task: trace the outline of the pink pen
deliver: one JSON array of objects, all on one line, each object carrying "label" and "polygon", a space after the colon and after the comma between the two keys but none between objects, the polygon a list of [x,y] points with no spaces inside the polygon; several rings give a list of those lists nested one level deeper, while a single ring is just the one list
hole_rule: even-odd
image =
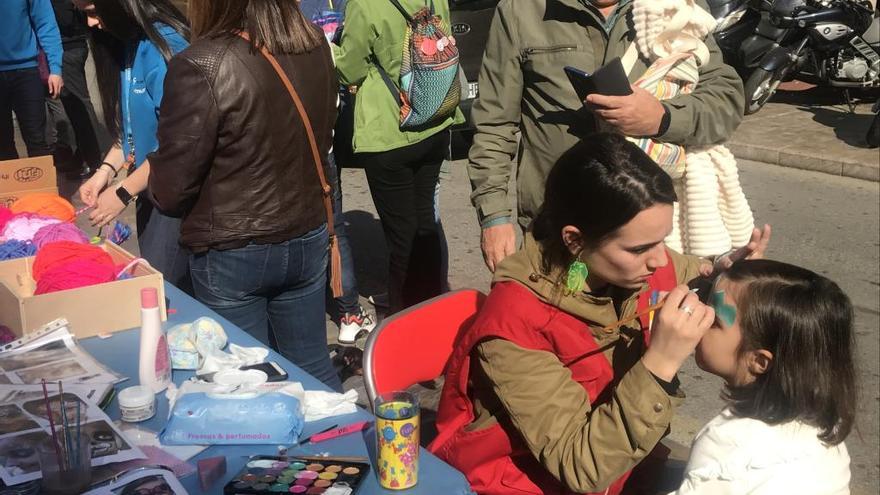
[{"label": "pink pen", "polygon": [[328,440],[361,431],[367,427],[370,423],[370,421],[361,421],[325,432],[318,433],[313,435],[309,439],[311,443],[316,443]]}]

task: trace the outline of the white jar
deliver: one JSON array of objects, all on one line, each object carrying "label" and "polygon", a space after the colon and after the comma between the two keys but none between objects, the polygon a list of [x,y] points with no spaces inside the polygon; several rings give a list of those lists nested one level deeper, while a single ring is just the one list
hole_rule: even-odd
[{"label": "white jar", "polygon": [[144,421],[153,417],[156,411],[156,404],[155,395],[150,388],[139,385],[126,388],[119,393],[118,398],[121,415],[121,420],[128,422],[137,422]]}]

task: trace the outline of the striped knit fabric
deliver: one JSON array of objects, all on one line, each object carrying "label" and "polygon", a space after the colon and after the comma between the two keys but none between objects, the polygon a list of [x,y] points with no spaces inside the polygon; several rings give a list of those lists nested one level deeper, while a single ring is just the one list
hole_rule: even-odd
[{"label": "striped knit fabric", "polygon": [[[695,57],[688,53],[679,53],[666,58],[656,60],[648,69],[643,76],[636,81],[635,85],[644,89],[661,101],[683,94],[691,94],[699,79],[699,72]],[[648,154],[667,173],[674,178],[680,178],[685,171],[686,154],[683,146],[659,141],[649,138],[631,138],[627,138],[636,144]]]}]

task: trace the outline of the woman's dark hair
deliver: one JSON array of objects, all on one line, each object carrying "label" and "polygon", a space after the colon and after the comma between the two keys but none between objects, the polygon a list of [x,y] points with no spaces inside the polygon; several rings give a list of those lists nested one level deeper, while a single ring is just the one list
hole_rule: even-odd
[{"label": "woman's dark hair", "polygon": [[543,205],[532,225],[533,237],[542,244],[544,271],[549,273],[553,267],[566,267],[571,261],[571,254],[561,238],[562,228],[568,225],[578,228],[587,247],[594,248],[642,211],[656,204],[672,204],[677,200],[671,178],[637,146],[618,134],[598,133],[586,137],[562,155],[551,170],[546,183]]},{"label": "woman's dark hair", "polygon": [[96,76],[101,97],[105,124],[112,138],[116,141],[120,136],[120,72],[126,67],[125,52],[140,40],[147,39],[157,47],[167,62],[173,55],[171,47],[159,32],[159,25],[169,26],[188,40],[190,35],[189,26],[183,13],[174,6],[170,0],[93,0],[95,11],[104,29],[92,29],[91,48],[96,70]]},{"label": "woman's dark hair", "polygon": [[299,54],[308,52],[325,43],[323,31],[305,18],[300,9],[298,1],[286,0],[189,0],[189,16],[192,21],[194,38],[198,38],[222,35],[243,31],[248,33],[254,48],[266,47],[269,52],[275,54]]},{"label": "woman's dark hair", "polygon": [[809,270],[781,262],[768,260],[737,261],[722,277],[740,285],[737,308],[742,339],[739,352],[764,349],[772,353],[773,359],[767,371],[750,384],[743,386],[727,386],[725,394],[735,415],[760,420],[769,424],[777,424],[797,419],[819,428],[821,441],[834,445],[843,441],[852,429],[856,405],[856,392],[854,357],[853,309],[849,299],[836,283]]}]

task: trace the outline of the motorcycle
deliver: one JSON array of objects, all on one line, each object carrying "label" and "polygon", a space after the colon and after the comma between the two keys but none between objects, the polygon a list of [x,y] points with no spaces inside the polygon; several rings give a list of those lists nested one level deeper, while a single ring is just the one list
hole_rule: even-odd
[{"label": "motorcycle", "polygon": [[723,55],[725,63],[737,69],[742,77],[746,67],[740,50],[742,43],[754,33],[761,19],[761,13],[757,8],[753,8],[748,0],[708,0],[711,15],[716,19],[716,26],[714,32],[714,37]]},{"label": "motorcycle", "polygon": [[[727,61],[736,68],[745,82],[746,115],[759,111],[775,92],[781,82],[795,78],[845,89],[873,87],[880,85],[880,23],[873,15],[874,9],[868,0],[759,0],[737,1],[710,0],[710,6],[719,22],[715,35]],[[750,36],[742,36],[745,31],[751,31]]]}]

